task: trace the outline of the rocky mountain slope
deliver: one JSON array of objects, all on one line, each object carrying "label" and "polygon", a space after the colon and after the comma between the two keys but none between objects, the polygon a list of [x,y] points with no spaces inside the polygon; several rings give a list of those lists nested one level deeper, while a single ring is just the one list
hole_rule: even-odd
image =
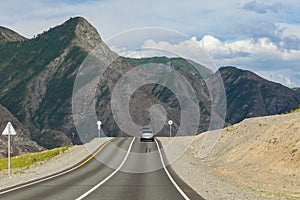
[{"label": "rocky mountain slope", "polygon": [[0,45],[1,43],[12,42],[18,42],[26,40],[26,38],[11,30],[4,27],[0,26]]},{"label": "rocky mountain slope", "polygon": [[[1,94],[0,99],[1,103],[5,105],[25,126],[29,127],[31,134],[31,138],[46,148],[50,148],[58,146],[71,144],[71,141],[66,134],[70,134],[70,129],[74,128],[71,116],[71,96],[76,73],[80,65],[89,51],[102,42],[96,30],[83,18],[75,18],[69,20],[63,24],[47,31],[30,40],[26,40],[22,42],[9,42],[5,43],[0,46],[0,58],[1,56],[0,70],[1,76],[6,78],[1,80],[0,85]],[[69,119],[65,120],[66,115]]]},{"label": "rocky mountain slope", "polygon": [[168,65],[171,67],[176,70],[181,70],[181,72],[186,71],[192,73],[200,73],[203,78],[206,78],[212,75],[213,75],[213,71],[191,60],[187,60],[182,58],[178,58],[156,57],[152,57],[148,58],[137,58],[139,59],[131,58],[123,58],[127,61],[135,66],[149,64],[149,63],[160,64]]},{"label": "rocky mountain slope", "polygon": [[300,88],[298,87],[292,89],[300,95]]},{"label": "rocky mountain slope", "polygon": [[[82,17],[74,17],[64,23],[30,39],[26,39],[10,30],[1,28],[0,51],[0,103],[6,107],[26,128],[30,134],[30,138],[45,148],[49,148],[81,142],[74,125],[72,109],[72,98],[73,86],[79,69],[88,54],[96,47],[100,50],[98,56],[104,59],[109,57],[116,58],[110,64],[102,77],[98,81],[96,92],[96,110],[98,118],[103,122],[103,132],[111,136],[122,135],[115,121],[111,111],[110,102],[112,93],[118,81],[124,74],[138,65],[151,63],[167,65],[184,75],[194,90],[198,99],[201,115],[199,122],[199,133],[207,130],[210,122],[211,108],[210,96],[205,82],[214,81],[216,75],[208,69],[196,63],[187,61],[181,58],[170,58],[160,57],[145,59],[133,59],[119,57],[107,47],[94,27]],[[293,91],[281,85],[269,82],[251,73],[233,68],[228,67],[220,69],[228,97],[227,122],[234,123],[248,117],[273,114],[288,111],[296,107],[300,101],[299,96]],[[180,106],[177,98],[174,93],[164,86],[156,84],[146,84],[135,91],[131,98],[129,107],[133,120],[142,127],[149,123],[149,108],[154,104],[161,104],[168,113],[168,118],[175,120],[174,131],[180,126]],[[84,131],[90,134],[91,138],[97,136],[96,121],[89,120],[89,116],[85,116],[90,124]],[[167,76],[164,81],[179,89],[183,88],[176,83],[176,79]],[[92,90],[90,82],[86,82],[83,88],[87,90]],[[161,134],[168,133],[168,127],[166,123]],[[195,72],[195,68],[202,70],[202,77]],[[185,95],[184,91],[181,95]]]},{"label": "rocky mountain slope", "polygon": [[239,122],[246,118],[278,114],[290,111],[292,109],[296,108],[300,101],[300,95],[293,90],[282,85],[281,84],[272,82],[262,78],[252,72],[245,70],[241,70],[234,67],[225,67],[219,69],[221,75],[223,80],[226,91],[227,97],[227,112],[226,121],[232,124]]},{"label": "rocky mountain slope", "polygon": [[[5,128],[8,122],[11,122],[17,133],[17,135],[11,137],[11,151],[12,155],[17,155],[28,152],[34,152],[43,150],[44,148],[40,146],[35,142],[30,139],[30,132],[5,108],[1,105],[0,106],[0,130],[1,134],[2,132]],[[7,157],[7,136],[4,136],[0,135],[0,158]]]}]

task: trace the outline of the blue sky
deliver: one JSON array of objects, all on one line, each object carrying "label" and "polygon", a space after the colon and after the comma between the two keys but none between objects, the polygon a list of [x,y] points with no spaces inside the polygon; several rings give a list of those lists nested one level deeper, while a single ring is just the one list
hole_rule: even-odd
[{"label": "blue sky", "polygon": [[[3,0],[0,5],[0,25],[8,27],[29,38],[39,33],[63,22],[73,16],[83,16],[96,27],[102,38],[106,41],[125,32],[135,35],[144,27],[159,27],[163,30],[174,30],[172,31],[161,31],[164,35],[153,33],[157,29],[149,29],[152,33],[145,37],[140,37],[138,43],[135,37],[123,44],[119,40],[118,45],[111,44],[111,48],[120,54],[134,57],[151,56],[156,52],[144,50],[145,48],[162,49],[169,51],[175,51],[182,55],[206,65],[205,61],[198,59],[199,46],[209,54],[217,67],[228,65],[238,66],[239,68],[252,70],[262,76],[290,87],[300,86],[300,5],[298,0],[288,0],[284,1],[268,0],[263,1],[251,0],[228,0],[224,1],[216,0],[205,1],[201,0],[180,1],[166,0],[154,0],[150,1],[142,0],[103,0],[99,1],[95,0],[65,0],[61,1],[55,0],[46,0],[42,1],[34,0],[21,1],[15,0]],[[180,37],[174,37],[175,33],[182,33]]]}]

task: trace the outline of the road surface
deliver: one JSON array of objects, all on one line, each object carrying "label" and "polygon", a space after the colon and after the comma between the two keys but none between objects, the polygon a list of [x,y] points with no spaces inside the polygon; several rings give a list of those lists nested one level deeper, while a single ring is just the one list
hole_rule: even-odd
[{"label": "road surface", "polygon": [[[157,149],[157,142],[140,142],[138,138],[130,138],[121,137],[101,148],[98,154],[87,162],[83,162],[75,168],[61,175],[23,187],[9,191],[0,191],[0,199],[11,200],[33,200],[37,199],[56,200],[79,200],[84,199],[88,200],[92,199],[111,200],[117,199],[128,200],[158,200],[160,199],[165,200],[170,199],[174,200],[189,199],[203,199],[183,182],[170,168],[164,169],[161,155]],[[107,164],[105,165],[98,161],[100,160]],[[154,167],[158,169],[153,171]]]}]

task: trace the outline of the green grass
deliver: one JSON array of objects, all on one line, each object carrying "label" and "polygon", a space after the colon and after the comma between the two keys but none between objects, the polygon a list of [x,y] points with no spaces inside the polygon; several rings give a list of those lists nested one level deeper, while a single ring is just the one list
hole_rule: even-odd
[{"label": "green grass", "polygon": [[300,108],[298,108],[296,109],[291,111],[291,113],[296,113],[300,112]]},{"label": "green grass", "polygon": [[[26,168],[36,163],[48,160],[62,153],[70,148],[72,146],[64,146],[66,147],[62,147],[44,151],[40,152],[31,153],[25,154],[18,156],[11,157],[11,168]],[[0,171],[6,169],[7,169],[7,158],[2,158],[4,159],[0,159]]]},{"label": "green grass", "polygon": [[300,112],[300,103],[297,108],[293,110],[290,111],[290,113],[296,113]]}]

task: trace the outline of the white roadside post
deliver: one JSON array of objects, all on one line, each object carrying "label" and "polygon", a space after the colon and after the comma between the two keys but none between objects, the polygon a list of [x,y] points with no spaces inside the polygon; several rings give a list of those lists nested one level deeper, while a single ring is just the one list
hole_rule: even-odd
[{"label": "white roadside post", "polygon": [[3,132],[2,135],[7,135],[8,137],[8,176],[11,177],[10,170],[10,150],[11,148],[10,145],[11,147],[10,142],[10,136],[12,135],[16,135],[16,132],[11,123],[12,122],[8,122],[8,123]]},{"label": "white roadside post", "polygon": [[102,123],[101,121],[97,121],[98,131],[98,136],[100,139],[101,135],[101,133],[100,135],[101,131],[101,127]]},{"label": "white roadside post", "polygon": [[169,132],[170,136],[171,137],[172,137],[171,132],[171,127],[173,123],[173,121],[171,120],[169,120],[168,123],[170,127],[170,134]]}]

